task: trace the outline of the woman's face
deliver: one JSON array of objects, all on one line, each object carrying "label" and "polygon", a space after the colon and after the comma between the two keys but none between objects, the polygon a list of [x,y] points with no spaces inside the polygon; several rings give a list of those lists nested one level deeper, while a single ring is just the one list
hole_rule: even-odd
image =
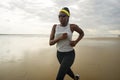
[{"label": "woman's face", "polygon": [[65,13],[61,12],[60,12],[58,17],[59,17],[60,24],[63,26],[66,26],[68,24],[69,18]]}]

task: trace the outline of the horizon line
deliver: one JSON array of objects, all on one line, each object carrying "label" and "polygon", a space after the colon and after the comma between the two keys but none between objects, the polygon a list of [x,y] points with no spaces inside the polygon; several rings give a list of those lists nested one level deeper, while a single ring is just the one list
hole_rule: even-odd
[{"label": "horizon line", "polygon": [[[47,34],[32,34],[34,33],[30,34],[29,33],[27,34],[0,34],[0,36],[9,36],[7,35],[12,36],[23,36],[28,37],[26,36],[30,37],[28,36],[37,37],[49,37],[51,35]],[[120,38],[120,35],[112,36],[98,36],[90,35],[86,35],[88,36],[84,36],[84,38],[103,38],[107,37],[105,38],[112,37]]]}]

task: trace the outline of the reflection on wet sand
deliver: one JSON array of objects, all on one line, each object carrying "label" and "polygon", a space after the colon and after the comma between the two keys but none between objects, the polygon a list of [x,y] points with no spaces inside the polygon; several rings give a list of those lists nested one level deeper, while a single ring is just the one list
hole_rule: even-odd
[{"label": "reflection on wet sand", "polygon": [[[48,37],[34,37],[6,36],[1,36],[0,39],[0,48],[1,46],[0,53],[0,80],[55,80],[55,79],[59,65],[57,61],[56,54],[56,50],[55,46],[50,47],[48,44]],[[76,53],[76,59],[74,64],[72,67],[72,68],[75,73],[79,73],[81,76],[81,80],[120,80],[119,73],[120,75],[120,62],[119,64],[120,58],[119,59],[120,53],[119,55],[120,49],[119,50],[120,45],[120,38],[90,38],[88,39],[84,39],[75,47]],[[66,75],[66,80],[72,80],[67,76]]]}]

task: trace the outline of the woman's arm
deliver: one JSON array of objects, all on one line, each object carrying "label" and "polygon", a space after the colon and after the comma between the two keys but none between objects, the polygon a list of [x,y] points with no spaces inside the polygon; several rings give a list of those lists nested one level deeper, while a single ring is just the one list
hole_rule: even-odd
[{"label": "woman's arm", "polygon": [[53,25],[50,36],[49,44],[50,46],[55,44],[54,38],[56,25]]},{"label": "woman's arm", "polygon": [[64,33],[59,37],[55,39],[54,36],[55,38],[55,33],[56,25],[54,25],[51,32],[50,36],[49,45],[51,46],[58,42],[60,40],[66,39],[67,37],[67,33]]},{"label": "woman's arm", "polygon": [[80,27],[74,24],[71,25],[72,31],[76,31],[79,35],[75,41],[71,41],[70,44],[73,48],[82,38],[83,38],[84,34],[83,30],[80,28],[78,28]]}]

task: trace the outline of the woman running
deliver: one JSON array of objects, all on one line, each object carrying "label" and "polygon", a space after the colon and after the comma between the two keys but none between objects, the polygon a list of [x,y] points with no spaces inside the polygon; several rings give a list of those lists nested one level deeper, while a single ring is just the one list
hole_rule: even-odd
[{"label": "woman running", "polygon": [[[57,75],[56,80],[64,80],[65,75],[67,74],[74,80],[79,80],[80,75],[79,77],[79,75],[75,75],[71,69],[71,67],[74,61],[75,57],[75,51],[73,47],[75,47],[78,42],[83,38],[84,34],[83,30],[77,25],[75,24],[69,24],[70,11],[69,10],[67,7],[65,7],[61,9],[58,16],[60,23],[61,24],[54,24],[51,32],[50,37],[49,44],[51,45],[55,45],[53,44],[57,43],[56,48],[57,46],[57,57],[60,64],[60,67]],[[76,40],[73,41],[72,39],[72,35],[75,30],[79,35],[76,39]]]}]

